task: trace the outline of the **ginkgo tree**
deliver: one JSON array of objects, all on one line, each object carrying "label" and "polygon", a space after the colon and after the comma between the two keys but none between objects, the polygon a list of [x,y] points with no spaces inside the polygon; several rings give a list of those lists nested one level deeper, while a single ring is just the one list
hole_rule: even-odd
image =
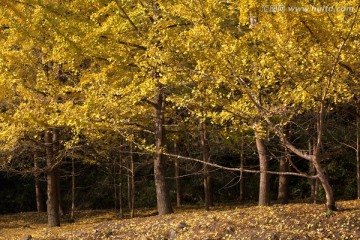
[{"label": "ginkgo tree", "polygon": [[[340,64],[351,65],[345,55],[351,54],[352,45],[354,44],[352,36],[358,26],[358,8],[353,1],[355,11],[351,13],[338,13],[333,16],[325,12],[318,12],[296,13],[287,12],[279,14],[258,13],[258,23],[249,34],[258,52],[258,59],[256,63],[256,78],[246,73],[249,67],[233,59],[227,61],[229,68],[259,114],[267,123],[271,130],[275,132],[284,143],[287,148],[298,156],[311,162],[316,168],[318,177],[326,193],[326,207],[332,210],[336,209],[334,196],[328,180],[321,165],[321,151],[325,126],[325,115],[331,103],[336,103],[349,97],[346,82],[348,78],[347,70]],[[280,127],[290,121],[293,114],[284,115],[289,108],[295,113],[305,111],[314,111],[317,115],[317,132],[315,148],[313,154],[307,153],[296,147],[289,141]],[[258,94],[262,87],[268,89],[270,107],[263,106]],[[243,12],[250,13],[244,19],[249,19],[252,10],[243,6]],[[336,6],[351,4],[348,2],[333,2]],[[238,45],[242,48],[248,46],[247,42]],[[274,117],[280,114],[280,122]],[[260,90],[253,90],[257,85]],[[297,4],[291,1],[286,4]],[[237,55],[234,51],[232,55]]]},{"label": "ginkgo tree", "polygon": [[[58,151],[59,131],[67,126],[72,126],[74,122],[81,122],[77,114],[79,105],[74,101],[77,97],[74,93],[78,92],[77,84],[78,78],[73,66],[80,66],[70,56],[74,56],[78,49],[73,46],[74,42],[67,39],[64,29],[59,26],[53,13],[53,7],[60,4],[55,2],[50,5],[45,5],[42,1],[12,2],[2,1],[1,16],[1,22],[5,27],[3,31],[1,59],[2,59],[1,72],[1,79],[10,91],[2,99],[9,107],[1,116],[7,119],[1,125],[3,148],[14,149],[17,144],[22,144],[24,140],[29,139],[44,147],[46,154],[46,165],[43,170],[47,175],[47,201],[48,223],[50,227],[60,225],[59,207],[59,167],[61,163],[61,156]],[[16,129],[17,135],[10,129]],[[13,156],[9,155],[10,162]],[[45,144],[40,144],[41,140]]]}]

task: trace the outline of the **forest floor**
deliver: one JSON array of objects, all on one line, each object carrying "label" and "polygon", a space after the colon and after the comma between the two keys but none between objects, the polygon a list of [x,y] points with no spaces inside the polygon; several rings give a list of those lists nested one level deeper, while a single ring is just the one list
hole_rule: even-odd
[{"label": "forest floor", "polygon": [[114,212],[101,210],[81,211],[76,213],[75,223],[71,223],[64,218],[61,227],[48,228],[46,224],[46,214],[24,213],[0,215],[0,239],[30,239],[29,235],[34,239],[51,239],[55,240],[66,239],[165,239],[197,239],[201,240],[210,239],[360,239],[360,200],[337,202],[338,211],[334,212],[325,210],[324,205],[302,204],[274,205],[267,207],[260,207],[252,205],[237,205],[215,206],[209,211],[188,206],[176,208],[174,214],[162,216],[155,216],[155,210],[138,210],[136,218],[119,219]]}]

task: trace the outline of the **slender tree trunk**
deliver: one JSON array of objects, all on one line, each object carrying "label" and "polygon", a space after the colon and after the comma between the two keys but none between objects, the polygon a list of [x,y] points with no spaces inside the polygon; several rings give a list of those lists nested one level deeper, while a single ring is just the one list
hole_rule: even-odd
[{"label": "slender tree trunk", "polygon": [[[311,198],[313,202],[313,204],[317,204],[318,194],[319,181],[318,178],[314,178],[312,179],[311,180]],[[316,169],[312,161],[310,161],[310,175],[312,176],[316,175]],[[310,138],[309,143],[309,154],[312,155],[314,154],[315,150],[315,146],[313,146],[312,141]]]},{"label": "slender tree trunk", "polygon": [[[311,198],[313,202],[313,204],[317,204],[318,194],[318,180],[317,178],[315,179],[311,179]],[[316,175],[316,170],[314,165],[311,161],[310,164],[310,175],[312,176]]]},{"label": "slender tree trunk", "polygon": [[132,179],[131,173],[132,175],[130,168],[131,170],[131,162],[128,163],[128,168],[129,170],[127,176],[127,195],[128,209],[131,213],[132,207],[132,183],[131,179]]},{"label": "slender tree trunk", "polygon": [[122,219],[124,215],[123,210],[123,178],[122,180],[123,176],[122,169],[123,168],[122,164],[122,157],[120,152],[119,170],[119,214]]},{"label": "slender tree trunk", "polygon": [[360,199],[360,101],[357,106],[357,110],[356,125],[357,134],[356,149],[356,157],[357,175],[357,198]]},{"label": "slender tree trunk", "polygon": [[131,218],[133,218],[135,217],[135,173],[134,160],[133,145],[134,144],[130,143],[130,151],[131,169],[130,167],[131,175],[131,214],[130,212]]},{"label": "slender tree trunk", "polygon": [[244,158],[244,134],[243,132],[241,136],[240,151],[240,184],[240,192],[239,199],[241,202],[244,201],[245,198],[244,193],[244,186],[245,188],[244,181],[244,171],[243,173],[245,159]]},{"label": "slender tree trunk", "polygon": [[40,212],[45,212],[45,205],[43,199],[43,194],[41,188],[40,174],[38,164],[38,157],[37,152],[35,149],[34,156],[34,168],[35,186],[36,198],[37,210],[40,214]]},{"label": "slender tree trunk", "polygon": [[165,157],[162,153],[163,149],[166,145],[165,134],[164,121],[165,99],[164,95],[162,91],[160,83],[159,82],[157,88],[155,92],[155,132],[156,150],[154,162],[154,174],[156,191],[157,201],[158,214],[160,215],[169,214],[173,212],[168,185],[167,186],[166,174],[165,161]]},{"label": "slender tree trunk", "polygon": [[65,215],[65,211],[63,207],[61,194],[61,182],[60,169],[58,166],[55,171],[56,179],[57,188],[58,194],[57,193],[59,205],[59,212],[60,216],[64,216]]},{"label": "slender tree trunk", "polygon": [[[209,170],[209,166],[206,164],[204,164],[203,182],[204,186],[205,204],[205,209],[209,211],[211,204],[212,206],[211,195],[211,180]],[[209,161],[208,144],[208,140],[207,136],[206,127],[204,122],[202,122],[201,125],[201,137],[202,155],[202,159],[204,163],[210,162]]]},{"label": "slender tree trunk", "polygon": [[175,173],[176,189],[176,197],[177,207],[180,207],[182,203],[182,191],[181,186],[180,171],[179,162],[177,158],[175,161]]},{"label": "slender tree trunk", "polygon": [[116,167],[117,163],[116,164],[116,159],[114,156],[113,165],[113,183],[114,199],[114,206],[115,216],[117,213],[117,205],[118,201],[117,196],[118,195],[117,192],[117,176],[116,178],[117,171]]},{"label": "slender tree trunk", "polygon": [[270,204],[270,193],[269,174],[267,173],[268,169],[268,162],[266,154],[266,150],[264,141],[257,136],[256,139],[256,144],[259,157],[260,167],[260,172],[261,170],[260,177],[259,196],[259,200],[258,205],[261,206],[266,206]]},{"label": "slender tree trunk", "polygon": [[[287,204],[289,201],[289,189],[288,182],[289,176],[285,175],[281,175],[279,176],[278,195],[278,199],[277,199],[280,204]],[[289,172],[290,168],[290,161],[291,155],[285,145],[284,148],[284,155],[281,157],[280,162],[279,171],[282,172]],[[285,128],[284,129],[286,135],[290,135],[290,126],[289,126]]]},{"label": "slender tree trunk", "polygon": [[[280,175],[279,178],[278,198],[278,202],[281,204],[287,204],[289,201],[289,193],[288,180],[288,176],[284,175]],[[289,170],[289,158],[290,156],[287,151],[285,156],[280,159],[280,172],[288,172]]]},{"label": "slender tree trunk", "polygon": [[[180,168],[178,159],[175,159],[175,166],[174,164],[175,172],[175,177],[176,195],[176,199],[177,207],[179,207],[181,206],[182,194],[181,182],[180,175]],[[178,152],[178,148],[177,143],[174,144],[175,154],[179,154]]]},{"label": "slender tree trunk", "polygon": [[70,218],[73,222],[74,221],[75,209],[75,161],[72,157],[71,162],[72,160],[72,169],[71,173],[72,179],[72,190],[71,207],[71,211]]},{"label": "slender tree trunk", "polygon": [[47,172],[47,208],[48,222],[48,226],[51,227],[60,226],[59,203],[58,195],[57,172],[57,166],[55,165],[53,149],[53,136],[51,130],[45,130],[45,146],[46,150]]},{"label": "slender tree trunk", "polygon": [[[319,188],[319,180],[317,177],[314,182],[314,194],[313,203],[316,204],[317,204],[318,200]],[[316,170],[314,166],[314,172],[316,175]]]}]

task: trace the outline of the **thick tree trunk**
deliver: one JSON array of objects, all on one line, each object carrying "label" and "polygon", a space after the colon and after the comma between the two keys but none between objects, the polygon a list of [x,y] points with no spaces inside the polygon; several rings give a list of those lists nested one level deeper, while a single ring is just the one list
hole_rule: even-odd
[{"label": "thick tree trunk", "polygon": [[43,199],[43,195],[41,187],[40,175],[39,171],[38,162],[38,156],[36,151],[35,149],[34,158],[34,172],[35,184],[36,200],[37,210],[40,214],[40,212],[45,212],[45,205]]},{"label": "thick tree trunk", "polygon": [[53,149],[53,133],[50,129],[45,132],[45,146],[46,150],[47,172],[47,208],[48,222],[48,226],[51,227],[60,226],[59,203],[58,193],[57,172],[57,166],[55,166],[54,156]]},{"label": "thick tree trunk", "polygon": [[335,204],[335,200],[334,198],[332,189],[326,176],[325,175],[323,170],[320,164],[320,160],[315,157],[314,156],[313,163],[314,165],[318,175],[318,178],[321,183],[326,195],[326,206],[328,210],[333,210],[333,211],[337,210]]},{"label": "thick tree trunk", "polygon": [[318,118],[317,123],[317,140],[313,155],[311,159],[313,163],[317,173],[319,181],[320,181],[325,192],[326,198],[326,206],[328,210],[336,210],[335,200],[332,189],[321,165],[320,162],[321,150],[323,135],[324,128],[325,110],[324,101],[322,101],[320,105],[320,109]]},{"label": "thick tree trunk", "polygon": [[211,180],[209,170],[209,166],[205,163],[209,162],[208,143],[206,128],[205,124],[203,121],[201,124],[201,135],[202,155],[202,159],[205,164],[204,165],[203,181],[204,187],[205,209],[209,211],[211,204],[212,206],[211,187]]},{"label": "thick tree trunk", "polygon": [[[280,175],[279,178],[278,197],[278,199],[277,199],[280,204],[287,204],[289,201],[289,193],[288,180],[288,176],[284,175]],[[284,155],[280,160],[280,172],[289,172],[289,160],[290,156],[286,149],[285,153],[285,157]]]},{"label": "thick tree trunk", "polygon": [[256,137],[256,144],[259,157],[260,167],[260,172],[261,170],[260,177],[259,196],[259,200],[258,205],[261,206],[266,206],[270,204],[270,193],[269,174],[267,173],[268,169],[268,162],[266,154],[266,150],[264,141],[258,137]]},{"label": "thick tree trunk", "polygon": [[244,171],[243,173],[245,159],[244,158],[244,136],[243,132],[241,136],[240,153],[240,183],[239,181],[240,186],[240,190],[239,199],[241,202],[244,201],[245,198],[244,193],[244,186],[245,188],[244,181]]},{"label": "thick tree trunk", "polygon": [[155,133],[156,149],[154,163],[154,174],[156,191],[157,201],[158,214],[160,215],[169,214],[173,212],[168,185],[167,186],[166,174],[165,161],[165,157],[162,152],[166,145],[165,135],[164,120],[165,99],[161,89],[161,86],[157,86],[155,93],[155,104],[154,102],[155,110]]},{"label": "thick tree trunk", "polygon": [[[65,213],[62,202],[61,193],[61,182],[60,167],[57,167],[53,170],[55,171],[57,188],[58,193],[57,194],[59,205],[59,212],[60,216],[66,215],[65,214]],[[54,128],[53,130],[52,137],[53,153],[54,157],[54,161],[56,162],[56,157],[59,150],[58,133],[58,129]]]}]

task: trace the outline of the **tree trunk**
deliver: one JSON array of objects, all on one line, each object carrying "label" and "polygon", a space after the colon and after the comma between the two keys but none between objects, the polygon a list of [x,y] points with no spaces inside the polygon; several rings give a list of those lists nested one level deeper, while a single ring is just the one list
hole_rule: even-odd
[{"label": "tree trunk", "polygon": [[[61,182],[60,167],[56,167],[56,169],[54,169],[56,177],[57,191],[58,191],[57,195],[59,204],[59,212],[60,216],[63,216],[65,213],[62,203],[61,198]],[[59,150],[58,133],[58,129],[54,128],[53,127],[52,140],[53,150],[54,160],[56,163],[56,157]]]},{"label": "tree trunk", "polygon": [[133,145],[134,144],[130,143],[130,157],[131,165],[130,169],[131,173],[131,213],[130,211],[131,218],[134,218],[135,216],[135,172],[133,150]]},{"label": "tree trunk", "polygon": [[[211,180],[209,172],[209,166],[206,164],[204,164],[203,182],[204,186],[205,209],[209,211],[211,204],[212,206],[211,187]],[[209,161],[208,145],[208,141],[205,123],[203,121],[201,124],[201,137],[202,155],[202,159],[204,163],[208,163]]]},{"label": "tree trunk", "polygon": [[326,206],[328,210],[333,210],[333,211],[337,210],[335,204],[335,200],[334,198],[332,189],[326,176],[325,175],[323,170],[320,164],[320,162],[318,158],[314,157],[313,162],[314,165],[318,175],[318,178],[321,183],[326,195]]},{"label": "tree trunk", "polygon": [[123,214],[123,180],[122,177],[123,179],[122,167],[123,169],[122,163],[123,165],[122,161],[122,157],[120,152],[119,170],[119,214],[122,219],[124,215]]},{"label": "tree trunk", "polygon": [[164,95],[161,90],[161,86],[157,86],[155,93],[155,104],[154,102],[155,110],[155,133],[156,149],[154,163],[154,174],[156,191],[158,214],[160,215],[169,214],[173,212],[170,196],[169,189],[167,185],[166,176],[165,157],[162,152],[166,145],[165,139],[164,116],[165,103]]},{"label": "tree trunk", "polygon": [[128,169],[127,180],[127,192],[128,197],[127,199],[128,205],[128,209],[131,213],[132,207],[132,183],[131,178],[132,180],[131,171],[131,164],[129,161],[128,166],[129,171]]},{"label": "tree trunk", "polygon": [[[284,175],[280,175],[279,178],[278,197],[278,202],[281,204],[287,204],[289,201],[289,193],[288,180],[288,176]],[[285,153],[285,154],[280,160],[280,172],[289,172],[289,160],[290,156],[286,148]]]},{"label": "tree trunk", "polygon": [[[178,159],[175,159],[174,167],[175,173],[175,177],[176,195],[176,199],[177,207],[179,207],[181,206],[182,194],[181,184],[180,173],[180,168]],[[178,155],[177,143],[175,143],[174,146],[174,150],[176,155]]]},{"label": "tree trunk", "polygon": [[65,215],[65,211],[63,207],[61,195],[61,182],[60,169],[58,166],[55,171],[56,179],[57,189],[58,193],[57,193],[59,205],[59,212],[60,216],[64,216]]},{"label": "tree trunk", "polygon": [[114,156],[113,165],[113,183],[114,199],[114,211],[116,216],[117,212],[117,205],[118,201],[117,196],[118,195],[117,192],[117,176],[116,178],[117,171],[116,167],[117,163],[116,164],[116,159]]},{"label": "tree trunk", "polygon": [[243,173],[245,159],[244,158],[244,133],[242,133],[241,137],[240,154],[240,183],[239,181],[240,186],[240,190],[239,199],[241,202],[244,201],[245,198],[244,193],[244,186],[245,188],[244,181],[244,171]]},{"label": "tree trunk", "polygon": [[181,182],[180,175],[180,171],[179,162],[177,158],[175,161],[175,173],[176,189],[176,197],[177,207],[180,207],[181,205],[182,195]]},{"label": "tree trunk", "polygon": [[74,221],[75,207],[75,161],[72,157],[72,168],[71,172],[72,180],[72,190],[71,207],[71,211],[70,218],[73,222]]},{"label": "tree trunk", "polygon": [[38,164],[38,157],[37,152],[35,149],[34,156],[34,172],[35,184],[36,200],[37,210],[40,214],[40,212],[45,212],[45,205],[43,199],[43,194],[41,188],[40,174]]},{"label": "tree trunk", "polygon": [[321,183],[326,195],[326,206],[328,210],[337,210],[335,204],[335,200],[332,189],[322,167],[321,166],[320,162],[321,150],[323,135],[324,127],[325,111],[324,100],[323,100],[320,105],[320,109],[317,122],[317,140],[315,149],[313,155],[311,159],[317,172],[318,178]]},{"label": "tree trunk", "polygon": [[48,226],[51,227],[60,226],[59,203],[58,195],[57,172],[57,166],[55,165],[53,149],[53,135],[51,130],[45,130],[45,146],[46,150],[47,172],[47,208],[48,222]]},{"label": "tree trunk", "polygon": [[266,206],[270,204],[270,193],[269,174],[267,173],[268,169],[268,162],[266,154],[266,150],[264,141],[257,136],[256,139],[256,144],[259,157],[260,167],[260,177],[259,196],[259,200],[258,205],[261,206]]},{"label": "tree trunk", "polygon": [[[315,179],[311,179],[311,198],[313,202],[313,204],[317,204],[318,192],[318,180],[317,178]],[[310,175],[312,176],[316,175],[316,170],[314,165],[311,161],[310,164]]]},{"label": "tree trunk", "polygon": [[356,157],[357,175],[357,199],[360,199],[360,101],[357,106],[356,124],[357,137],[356,146]]},{"label": "tree trunk", "polygon": [[[310,180],[311,182],[311,198],[313,202],[313,204],[317,204],[318,194],[319,182],[318,178],[314,178]],[[316,150],[315,146],[313,146],[313,140],[311,139],[309,139],[309,154],[312,155],[314,154]],[[312,161],[310,161],[310,174],[311,176],[315,176],[316,174],[316,169]]]}]

